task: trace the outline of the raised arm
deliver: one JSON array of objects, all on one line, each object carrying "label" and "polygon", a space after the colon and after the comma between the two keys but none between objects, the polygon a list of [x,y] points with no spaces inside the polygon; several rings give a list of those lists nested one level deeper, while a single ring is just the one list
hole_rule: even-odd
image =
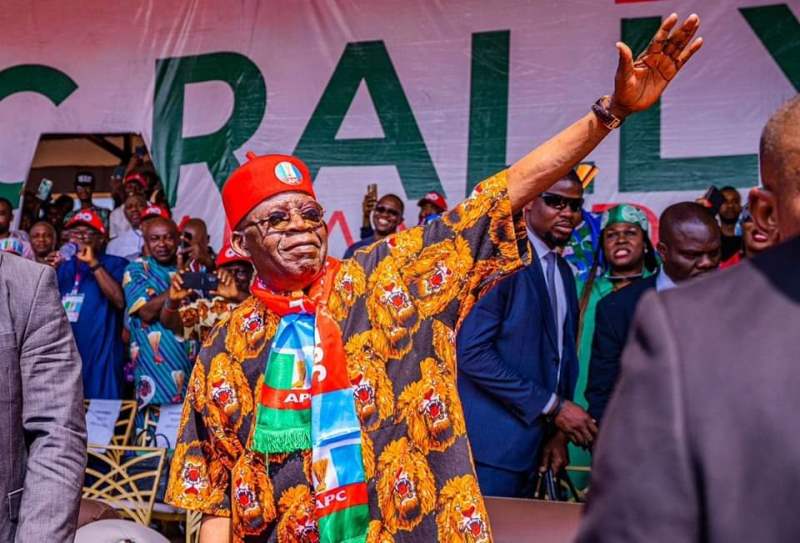
[{"label": "raised arm", "polygon": [[[615,78],[614,93],[603,102],[606,110],[621,120],[633,113],[647,109],[657,101],[670,82],[689,59],[702,45],[702,38],[692,39],[699,27],[700,21],[698,15],[692,14],[676,29],[678,15],[673,13],[664,21],[645,51],[634,60],[631,49],[624,43],[618,42],[619,62]],[[527,203],[546,190],[586,156],[601,142],[610,131],[593,111],[589,113],[532,151],[509,168],[508,175],[508,191],[514,213],[519,210]]]}]

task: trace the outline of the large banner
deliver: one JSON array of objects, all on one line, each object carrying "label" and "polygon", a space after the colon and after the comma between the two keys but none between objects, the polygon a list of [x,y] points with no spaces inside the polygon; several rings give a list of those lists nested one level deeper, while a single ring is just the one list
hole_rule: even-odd
[{"label": "large banner", "polygon": [[590,0],[272,0],[157,0],[130,2],[39,0],[5,0],[0,19],[0,192],[14,195],[27,175],[40,134],[142,132],[178,216],[189,214],[205,218],[218,244],[225,226],[218,189],[247,151],[295,153],[310,165],[331,225],[331,254],[338,255],[359,235],[361,200],[368,184],[377,183],[381,194],[393,192],[407,200],[406,224],[416,224],[416,200],[430,190],[441,191],[452,204],[463,198],[475,183],[515,160],[585,112],[597,98],[611,91],[617,58],[613,43],[622,39],[639,51],[667,14],[700,12],[705,47],[678,77],[659,106],[630,119],[589,157],[601,170],[588,201],[598,208],[610,202],[636,202],[657,213],[670,202],[699,196],[709,184],[749,187],[758,184],[757,145],[761,127],[772,112],[800,88],[800,0],[782,2],[753,0]]}]

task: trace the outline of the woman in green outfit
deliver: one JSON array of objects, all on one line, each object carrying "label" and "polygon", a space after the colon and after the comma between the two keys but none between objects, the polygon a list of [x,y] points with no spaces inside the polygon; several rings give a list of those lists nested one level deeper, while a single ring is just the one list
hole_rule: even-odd
[{"label": "woman in green outfit", "polygon": [[[587,404],[584,394],[587,378],[595,325],[595,312],[597,304],[603,297],[628,285],[636,279],[647,277],[658,271],[658,262],[656,253],[649,238],[649,224],[645,215],[641,210],[629,204],[620,204],[604,212],[601,221],[600,245],[594,259],[592,268],[585,281],[577,281],[578,296],[581,313],[578,350],[579,362],[579,375],[575,391],[575,402],[585,408]],[[589,466],[592,460],[589,452],[571,445],[570,456],[572,466]],[[578,488],[584,488],[588,482],[588,477],[575,473],[572,478]]]}]

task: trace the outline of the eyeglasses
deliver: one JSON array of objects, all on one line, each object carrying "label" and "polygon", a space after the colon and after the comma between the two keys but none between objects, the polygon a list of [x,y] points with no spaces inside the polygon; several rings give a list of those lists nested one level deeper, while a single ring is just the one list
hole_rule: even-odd
[{"label": "eyeglasses", "polygon": [[80,239],[91,240],[99,236],[99,234],[93,230],[83,230],[73,229],[71,232],[71,236],[76,239]]},{"label": "eyeglasses", "polygon": [[569,206],[571,211],[576,212],[580,210],[583,206],[584,202],[584,198],[570,198],[555,194],[549,193],[542,193],[541,198],[547,206],[560,211]]},{"label": "eyeglasses", "polygon": [[400,216],[400,211],[392,208],[386,207],[381,205],[377,205],[374,209],[375,212],[383,214],[387,214],[397,218]]},{"label": "eyeglasses", "polygon": [[260,219],[254,220],[246,224],[244,228],[255,226],[261,235],[265,236],[270,233],[283,232],[290,230],[292,223],[292,213],[298,213],[307,228],[312,229],[318,228],[324,224],[324,210],[321,205],[308,203],[301,209],[294,208],[281,210],[274,210],[265,217]]}]

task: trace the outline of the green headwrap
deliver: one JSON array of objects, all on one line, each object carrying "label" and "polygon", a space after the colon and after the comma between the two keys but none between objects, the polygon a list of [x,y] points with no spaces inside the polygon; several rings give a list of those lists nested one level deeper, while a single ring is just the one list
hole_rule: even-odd
[{"label": "green headwrap", "polygon": [[609,209],[604,212],[601,219],[601,229],[605,229],[609,225],[620,223],[634,224],[640,227],[646,235],[649,233],[649,223],[645,214],[641,210],[634,206],[629,204],[621,204]]}]

